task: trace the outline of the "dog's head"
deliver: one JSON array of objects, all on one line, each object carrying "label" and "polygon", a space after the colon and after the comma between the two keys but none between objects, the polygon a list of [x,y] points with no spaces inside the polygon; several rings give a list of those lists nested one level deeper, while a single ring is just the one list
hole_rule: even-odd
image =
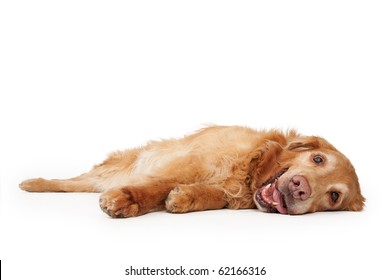
[{"label": "dog's head", "polygon": [[[361,193],[357,175],[353,166],[347,158],[323,138],[311,136],[313,137],[296,137],[284,145],[274,142],[267,151],[263,154],[261,163],[256,165],[254,179],[251,186],[254,191],[254,201],[258,209],[265,212],[288,214],[301,214],[320,211],[339,210],[361,211],[365,200]],[[272,156],[266,155],[273,152]]]}]

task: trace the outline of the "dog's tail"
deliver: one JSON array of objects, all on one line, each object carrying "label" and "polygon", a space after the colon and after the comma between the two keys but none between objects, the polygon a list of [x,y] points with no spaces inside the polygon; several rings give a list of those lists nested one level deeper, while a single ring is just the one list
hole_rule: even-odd
[{"label": "dog's tail", "polygon": [[33,192],[102,192],[114,187],[124,186],[132,183],[131,179],[131,175],[133,167],[141,149],[137,147],[137,149],[128,150],[116,152],[112,154],[103,162],[95,166],[88,172],[76,177],[68,179],[58,179],[48,180],[41,178],[31,179],[24,181],[19,185],[22,190]]},{"label": "dog's tail", "polygon": [[18,186],[23,190],[31,192],[101,192],[102,190],[95,185],[92,181],[85,178],[81,176],[75,178],[62,180],[60,179],[47,180],[42,178],[30,179],[24,181]]}]

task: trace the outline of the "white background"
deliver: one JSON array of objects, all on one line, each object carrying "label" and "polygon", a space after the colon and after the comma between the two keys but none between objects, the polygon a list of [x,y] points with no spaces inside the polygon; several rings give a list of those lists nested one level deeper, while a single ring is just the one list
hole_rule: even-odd
[{"label": "white background", "polygon": [[[390,92],[390,11],[388,1],[78,1],[2,1],[0,5],[0,29],[1,215],[1,241],[2,279],[168,279],[164,277],[128,277],[123,271],[130,266],[205,268],[217,270],[212,277],[173,277],[169,279],[227,279],[216,274],[220,266],[265,266],[267,276],[229,277],[233,279],[351,279],[388,278],[389,226],[388,210],[389,188],[389,102],[386,98]],[[31,194],[19,190],[18,183],[31,177],[64,178],[78,175],[104,159],[110,151],[141,145],[151,139],[177,137],[197,129],[208,123],[245,125],[255,128],[298,128],[302,133],[324,136],[351,159],[359,175],[363,193],[368,200],[362,213],[318,213],[300,216],[289,216],[261,213],[255,210],[223,210],[176,215],[160,212],[136,218],[115,220],[106,216],[98,207],[98,194]]]}]

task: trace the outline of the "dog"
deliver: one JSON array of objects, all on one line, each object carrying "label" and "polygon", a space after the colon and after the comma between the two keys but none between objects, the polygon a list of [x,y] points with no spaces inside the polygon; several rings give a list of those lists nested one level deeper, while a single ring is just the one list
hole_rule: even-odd
[{"label": "dog", "polygon": [[323,138],[314,136],[303,136],[294,130],[284,132],[279,130],[257,130],[240,126],[211,126],[202,129],[195,133],[180,139],[153,141],[142,147],[113,153],[102,163],[93,167],[92,170],[77,177],[65,180],[47,180],[40,178],[23,181],[20,185],[21,189],[32,192],[102,192],[99,200],[101,209],[112,218],[136,217],[153,211],[166,210],[173,213],[182,213],[223,208],[234,209],[244,209],[257,208],[263,212],[295,215],[320,211],[338,210],[359,211],[363,209],[365,198],[362,196],[357,175],[351,162],[332,145]]}]

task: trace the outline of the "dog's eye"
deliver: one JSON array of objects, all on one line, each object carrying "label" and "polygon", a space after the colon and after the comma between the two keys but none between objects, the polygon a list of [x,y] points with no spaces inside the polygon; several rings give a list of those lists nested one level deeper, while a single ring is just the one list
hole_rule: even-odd
[{"label": "dog's eye", "polygon": [[322,156],[317,155],[313,157],[313,161],[317,164],[320,164],[324,162],[324,160]]},{"label": "dog's eye", "polygon": [[332,192],[331,195],[331,199],[334,204],[338,199],[339,197],[339,193],[335,192]]}]

